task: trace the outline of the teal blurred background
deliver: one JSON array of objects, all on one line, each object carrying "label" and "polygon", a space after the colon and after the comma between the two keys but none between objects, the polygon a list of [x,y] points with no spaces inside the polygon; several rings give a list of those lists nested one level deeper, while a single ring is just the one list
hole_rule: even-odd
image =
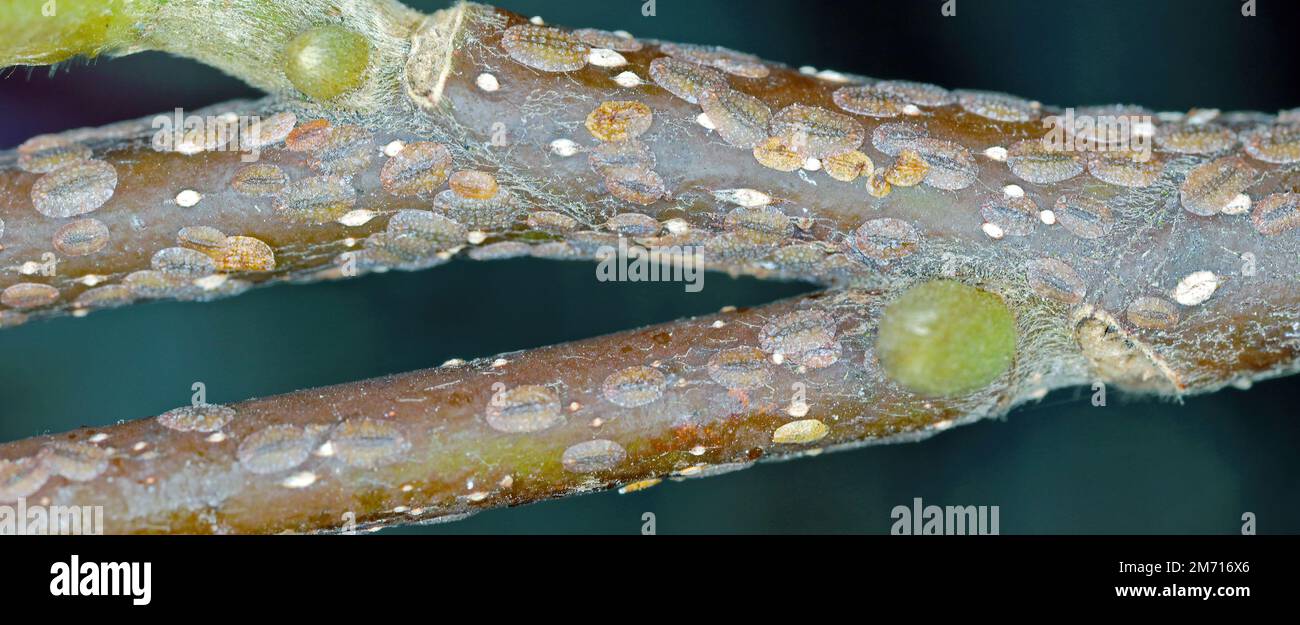
[{"label": "teal blurred background", "polygon": [[[1000,505],[1002,533],[1237,533],[1245,510],[1257,513],[1260,533],[1300,532],[1300,432],[1294,408],[1300,380],[1284,379],[1175,404],[1110,396],[1110,406],[1093,408],[1085,391],[1061,391],[1004,419],[959,428],[920,444],[879,447],[760,467],[719,477],[664,485],[632,495],[603,494],[485,513],[454,524],[393,530],[444,533],[638,533],[643,512],[655,512],[659,533],[888,533],[890,508],[921,496],[927,504]],[[151,415],[188,402],[194,380],[206,383],[209,401],[221,403],[437,365],[452,357],[468,358],[565,341],[740,305],[757,304],[809,290],[806,285],[734,280],[711,273],[701,294],[686,294],[675,284],[597,283],[591,265],[521,260],[492,263],[459,262],[425,272],[371,276],[347,283],[273,287],[214,304],[154,303],[0,331],[0,441]],[[726,45],[785,63],[1014,93],[1063,106],[1126,101],[1168,111],[1201,107],[1270,110],[1300,106],[1294,2],[1259,0],[1257,17],[1243,18],[1236,0],[1099,0],[1050,3],[1031,0],[955,0],[957,16],[941,17],[942,0],[873,2],[658,0],[655,17],[642,16],[643,0],[499,0],[502,6],[558,24],[629,30],[637,36]],[[56,70],[10,70],[0,82],[0,148],[12,147],[31,135],[258,95],[241,83],[191,62],[152,53],[117,60],[68,64]],[[446,2],[410,2],[428,11]]]}]

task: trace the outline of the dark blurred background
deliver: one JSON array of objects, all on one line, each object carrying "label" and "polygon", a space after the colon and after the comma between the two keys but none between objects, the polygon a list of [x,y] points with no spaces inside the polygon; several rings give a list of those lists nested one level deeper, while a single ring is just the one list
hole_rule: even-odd
[{"label": "dark blurred background", "polygon": [[[928,504],[1000,505],[1002,533],[1238,533],[1243,511],[1256,513],[1260,533],[1300,532],[1300,431],[1294,407],[1300,380],[1292,378],[1188,400],[1182,405],[1110,396],[1109,407],[1093,408],[1085,391],[1061,391],[1006,418],[956,429],[923,443],[870,448],[659,487],[631,495],[603,494],[485,513],[454,524],[392,531],[452,533],[637,533],[643,511],[655,512],[659,533],[888,533],[890,508],[921,496]],[[702,294],[686,294],[677,285],[599,283],[588,265],[523,260],[492,263],[459,262],[424,272],[373,276],[347,283],[273,287],[214,304],[154,303],[0,331],[0,441],[153,415],[189,401],[193,381],[205,382],[209,401],[221,403],[437,365],[445,361],[549,344],[794,295],[810,287],[709,276]],[[1243,17],[1239,0],[954,0],[957,16],[941,17],[942,0],[845,1],[787,0],[657,0],[655,17],[642,16],[643,0],[499,0],[501,6],[557,24],[627,30],[640,37],[726,45],[787,64],[1009,92],[1054,104],[1136,103],[1164,111],[1195,107],[1273,111],[1300,106],[1296,43],[1297,6],[1290,0],[1257,0],[1255,17]],[[237,81],[189,61],[152,53],[122,59],[6,72],[0,81],[0,148],[12,148],[28,136],[260,95]],[[442,8],[446,1],[410,1],[423,10]]]}]

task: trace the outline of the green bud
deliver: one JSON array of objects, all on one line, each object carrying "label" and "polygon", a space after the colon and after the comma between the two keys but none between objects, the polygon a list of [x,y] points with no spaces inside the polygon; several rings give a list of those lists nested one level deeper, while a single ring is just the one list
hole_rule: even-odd
[{"label": "green bud", "polygon": [[326,101],[355,89],[362,83],[370,55],[370,45],[364,36],[354,31],[335,25],[326,25],[312,28],[300,34],[289,43],[283,54],[284,71],[287,78],[301,93],[317,101]]},{"label": "green bud", "polygon": [[876,347],[878,357],[889,377],[908,389],[925,396],[953,396],[965,394],[985,387],[1008,369],[1016,352],[1017,334],[1014,316],[999,296],[961,283],[945,280],[936,280],[912,286],[887,307],[879,325]]}]

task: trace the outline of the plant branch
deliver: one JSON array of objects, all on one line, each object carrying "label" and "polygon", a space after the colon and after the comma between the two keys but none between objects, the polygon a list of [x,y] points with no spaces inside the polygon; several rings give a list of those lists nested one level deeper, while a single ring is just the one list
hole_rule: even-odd
[{"label": "plant branch", "polygon": [[[818,449],[913,438],[1040,398],[1051,389],[1092,382],[1173,397],[1295,372],[1300,354],[1300,249],[1294,119],[1254,114],[1155,118],[1126,108],[1096,112],[1136,123],[1126,139],[1157,138],[1146,161],[1088,144],[1078,150],[1049,148],[1051,108],[1017,97],[785,68],[732,51],[533,26],[519,15],[468,4],[419,20],[393,6],[348,3],[341,22],[366,39],[383,71],[329,99],[311,98],[276,75],[279,56],[191,52],[278,95],[192,113],[203,122],[162,143],[149,120],[40,138],[0,157],[0,324],[157,297],[216,298],[268,281],[342,278],[375,270],[428,268],[459,254],[486,259],[523,255],[592,260],[675,248],[677,266],[814,282],[829,288],[816,296],[487,360],[169,417],[22,441],[0,447],[0,493],[106,505],[114,531],[305,531],[338,529],[344,511],[375,525],[410,522],[670,476],[701,474]],[[274,48],[321,24],[249,14],[263,3],[240,2],[204,14],[211,24],[247,20]],[[345,74],[356,59],[348,36],[315,40]],[[340,82],[299,75],[308,91],[330,93]],[[809,396],[803,409],[791,404],[797,382]],[[380,34],[357,25],[361,15],[377,17]]]}]

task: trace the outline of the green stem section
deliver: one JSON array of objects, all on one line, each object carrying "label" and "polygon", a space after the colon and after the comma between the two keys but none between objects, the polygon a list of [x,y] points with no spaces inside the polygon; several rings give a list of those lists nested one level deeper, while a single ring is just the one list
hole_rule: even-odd
[{"label": "green stem section", "polygon": [[12,0],[0,6],[0,65],[49,65],[77,56],[95,57],[103,53],[124,52],[140,42],[142,29],[150,15],[155,15],[166,0],[42,0],[36,1]]},{"label": "green stem section", "polygon": [[[409,46],[409,36],[423,16],[394,0],[44,0],[0,3],[0,66],[51,64],[77,56],[119,55],[148,50],[163,51],[191,58],[226,72],[272,94],[292,96],[322,103],[332,110],[363,112],[381,110],[396,92]],[[317,74],[301,77],[302,35],[321,30],[346,33],[347,44],[313,49],[310,67]],[[321,84],[330,85],[328,89],[303,88]]]}]

